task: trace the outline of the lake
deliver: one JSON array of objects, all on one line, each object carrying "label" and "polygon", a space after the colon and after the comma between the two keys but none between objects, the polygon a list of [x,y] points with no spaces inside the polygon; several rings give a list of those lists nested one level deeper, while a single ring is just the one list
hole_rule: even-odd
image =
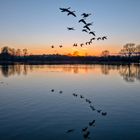
[{"label": "lake", "polygon": [[88,139],[95,140],[136,140],[140,140],[140,65],[20,65],[1,65],[0,68],[0,140],[77,140]]}]

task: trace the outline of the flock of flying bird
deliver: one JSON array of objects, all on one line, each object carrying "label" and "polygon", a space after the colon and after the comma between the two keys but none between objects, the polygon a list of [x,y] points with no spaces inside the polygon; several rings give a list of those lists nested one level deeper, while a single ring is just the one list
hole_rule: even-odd
[{"label": "flock of flying bird", "polygon": [[[74,98],[78,98],[78,97],[86,102],[91,111],[95,111],[103,116],[106,116],[107,114],[107,112],[104,112],[100,109],[96,109],[93,104],[93,102],[89,99],[84,97],[83,95],[75,93],[72,93],[72,96],[76,97]],[[82,134],[84,139],[90,139],[90,128],[96,127],[95,126],[95,124],[96,120],[94,118],[91,122],[90,120],[87,125],[81,129]],[[70,129],[65,132],[67,133],[71,133],[75,131],[75,129]],[[63,91],[61,90],[57,92],[60,94],[63,94]],[[51,89],[51,93],[55,93],[55,90],[53,89]]]},{"label": "flock of flying bird", "polygon": [[[75,43],[74,42],[73,47],[77,47],[78,46],[83,47],[85,45],[91,45],[95,39],[96,40],[98,41],[101,40],[106,40],[107,38],[107,36],[97,37],[96,36],[95,31],[92,31],[90,27],[93,25],[93,22],[87,23],[86,19],[92,14],[90,13],[85,13],[81,14],[82,18],[77,22],[80,23],[84,24],[82,30],[82,32],[89,33],[87,34],[92,35],[92,38],[88,41],[84,43],[81,43],[77,44],[79,43]],[[66,8],[58,8],[60,9],[62,13],[67,13],[68,16],[70,16],[70,15],[74,17],[78,17],[77,16],[75,13],[75,11],[74,11],[69,10],[72,8],[70,7]],[[76,29],[73,27],[68,27],[66,28],[70,31],[74,31]],[[61,48],[64,46],[60,45],[59,44],[59,48]],[[54,45],[52,45],[51,48],[54,48]]]}]

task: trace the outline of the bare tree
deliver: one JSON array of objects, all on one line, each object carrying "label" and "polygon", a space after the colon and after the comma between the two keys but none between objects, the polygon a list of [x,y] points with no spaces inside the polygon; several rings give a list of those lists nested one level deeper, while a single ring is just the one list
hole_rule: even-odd
[{"label": "bare tree", "polygon": [[27,56],[28,53],[26,48],[24,49],[23,50],[23,55],[26,56]]},{"label": "bare tree", "polygon": [[16,56],[21,56],[21,51],[22,50],[18,49],[16,51]]},{"label": "bare tree", "polygon": [[79,52],[78,51],[74,51],[73,54],[73,56],[79,56]]},{"label": "bare tree", "polygon": [[123,46],[123,50],[122,50],[125,56],[131,57],[134,53],[135,51],[135,44],[133,43],[127,43],[127,44]]},{"label": "bare tree", "polygon": [[9,47],[8,46],[4,46],[1,50],[1,54],[9,54]]},{"label": "bare tree", "polygon": [[103,52],[102,50],[101,56],[106,57],[108,57],[110,53],[108,50],[104,50]]}]

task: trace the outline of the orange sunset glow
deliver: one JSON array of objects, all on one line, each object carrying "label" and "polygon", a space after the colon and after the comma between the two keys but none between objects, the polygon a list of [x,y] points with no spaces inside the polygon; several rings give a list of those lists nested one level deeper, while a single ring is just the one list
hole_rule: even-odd
[{"label": "orange sunset glow", "polygon": [[[28,49],[28,53],[31,54],[35,55],[50,54],[60,54],[64,55],[79,56],[88,56],[86,55],[95,56],[100,56],[102,51],[106,49],[110,51],[110,54],[114,54],[112,55],[118,54],[119,51],[122,46],[118,44],[119,45],[106,45],[100,44],[102,45],[97,44],[96,46],[96,44],[92,45],[91,46],[87,48],[88,47],[81,47],[83,48],[79,47],[75,48],[70,45],[67,44],[62,48],[61,49],[57,47],[53,49],[48,45],[42,45],[38,44],[28,45],[14,44],[14,47],[17,48],[20,46],[21,49],[22,47],[22,49],[26,48]],[[47,49],[44,49],[45,48]]]}]

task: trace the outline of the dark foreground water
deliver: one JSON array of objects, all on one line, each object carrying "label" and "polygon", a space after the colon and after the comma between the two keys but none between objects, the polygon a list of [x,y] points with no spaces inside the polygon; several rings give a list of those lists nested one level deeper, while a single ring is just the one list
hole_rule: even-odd
[{"label": "dark foreground water", "polygon": [[[140,140],[140,66],[119,66],[97,65],[50,65],[52,66],[42,65],[33,66],[25,65],[16,65],[12,66],[0,66],[0,140],[78,140],[87,139],[87,137],[92,140]],[[88,127],[84,133],[82,129]],[[88,124],[93,121],[93,124]],[[73,131],[68,133],[67,131]]]}]

